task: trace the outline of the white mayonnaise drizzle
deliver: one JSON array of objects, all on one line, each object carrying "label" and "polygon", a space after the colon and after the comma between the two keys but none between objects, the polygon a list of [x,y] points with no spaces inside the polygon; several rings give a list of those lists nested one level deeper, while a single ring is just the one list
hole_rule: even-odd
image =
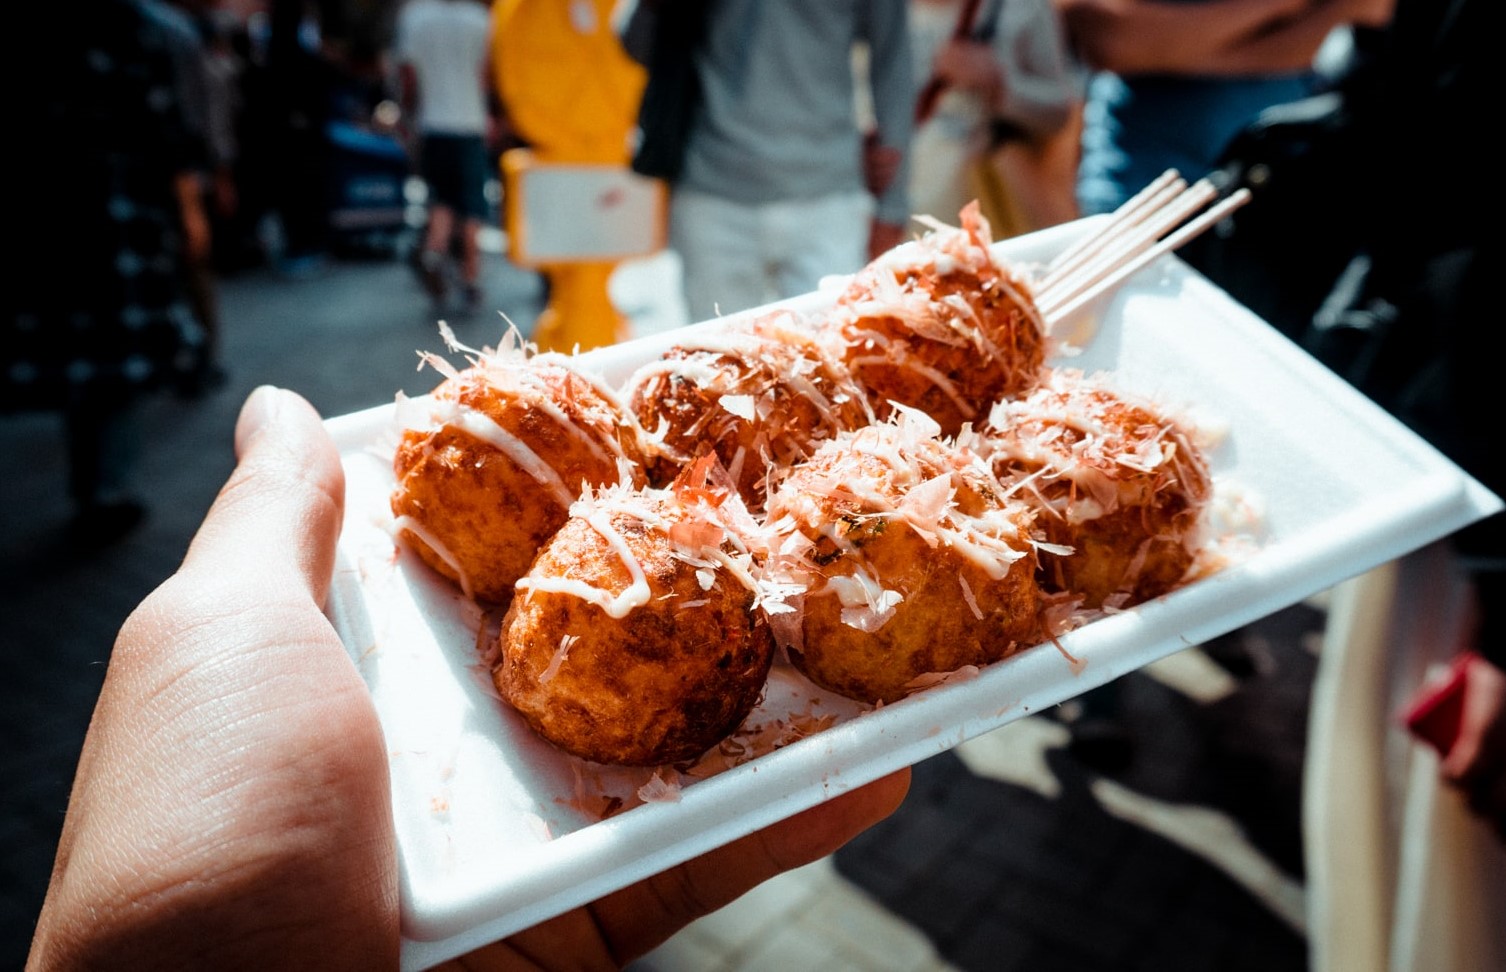
[{"label": "white mayonnaise drizzle", "polygon": [[597,509],[592,511],[584,520],[610,544],[631,576],[632,581],[620,594],[614,595],[581,581],[565,577],[539,576],[531,573],[517,582],[518,589],[554,593],[570,594],[599,607],[610,617],[621,620],[633,610],[651,600],[651,590],[641,565],[625,540],[612,524],[607,509]]},{"label": "white mayonnaise drizzle", "polygon": [[506,455],[529,475],[550,491],[561,505],[568,508],[576,498],[574,492],[568,488],[557,471],[534,452],[528,445],[505,429],[491,417],[474,409],[459,407],[448,424],[495,447]]},{"label": "white mayonnaise drizzle", "polygon": [[469,576],[449,548],[412,516],[403,515],[395,518],[393,522],[393,529],[399,533],[406,531],[412,534],[453,570],[466,597],[473,597],[473,588]]}]

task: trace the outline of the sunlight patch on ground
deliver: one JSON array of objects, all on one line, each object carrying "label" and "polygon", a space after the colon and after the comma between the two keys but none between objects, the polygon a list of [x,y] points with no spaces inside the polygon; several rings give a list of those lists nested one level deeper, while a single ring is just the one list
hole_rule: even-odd
[{"label": "sunlight patch on ground", "polygon": [[1235,678],[1195,646],[1175,653],[1152,663],[1142,669],[1146,675],[1202,705],[1209,705],[1233,694],[1239,686]]},{"label": "sunlight patch on ground", "polygon": [[1206,807],[1169,803],[1147,796],[1106,778],[1097,778],[1090,786],[1091,792],[1108,813],[1153,833],[1209,862],[1247,890],[1293,930],[1305,936],[1307,924],[1304,886],[1301,882],[1283,872],[1250,843],[1243,831],[1228,815]]},{"label": "sunlight patch on ground", "polygon": [[1046,763],[1047,750],[1065,747],[1069,739],[1068,730],[1060,724],[1044,718],[1031,716],[963,743],[956,748],[956,753],[975,775],[1028,789],[1048,799],[1054,799],[1061,794],[1061,784]]}]

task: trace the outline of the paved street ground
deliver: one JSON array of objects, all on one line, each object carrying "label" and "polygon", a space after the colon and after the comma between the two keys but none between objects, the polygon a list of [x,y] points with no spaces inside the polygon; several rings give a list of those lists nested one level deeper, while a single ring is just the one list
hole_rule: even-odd
[{"label": "paved street ground", "polygon": [[[1298,800],[1306,710],[1321,610],[1303,604],[1204,647],[1192,648],[1119,682],[1136,745],[1132,762],[1113,772],[1095,771],[1070,755],[1060,711],[1018,722],[916,766],[912,793],[899,813],[827,860],[780,878],[692,927],[636,965],[644,972],[825,969],[910,970],[1295,970],[1307,968]],[[112,548],[82,552],[70,544],[60,421],[52,415],[1,416],[0,593],[6,627],[0,652],[0,969],[21,966],[49,873],[78,752],[118,626],[134,605],[176,567],[196,526],[232,466],[231,429],[244,395],[264,381],[298,390],[329,416],[429,391],[435,375],[416,371],[416,350],[439,348],[434,310],[401,260],[338,260],[308,279],[290,280],[260,269],[222,281],[229,386],[198,401],[161,397],[144,408],[142,484],[152,502],[145,526]],[[618,300],[647,329],[680,324],[671,267],[661,261],[626,269]],[[526,328],[539,312],[539,281],[493,254],[487,264],[487,304]],[[451,322],[466,343],[489,343],[500,335],[501,317],[486,313]]]}]

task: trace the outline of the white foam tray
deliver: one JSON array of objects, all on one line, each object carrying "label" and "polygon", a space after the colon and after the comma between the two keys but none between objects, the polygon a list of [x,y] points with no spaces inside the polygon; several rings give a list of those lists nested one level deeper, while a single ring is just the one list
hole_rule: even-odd
[{"label": "white foam tray", "polygon": [[[1217,479],[1240,487],[1259,507],[1263,537],[1256,553],[1219,573],[1136,609],[1094,622],[1064,637],[1064,646],[1085,663],[1077,672],[1048,644],[987,668],[975,679],[948,683],[872,711],[818,691],[782,672],[755,717],[805,710],[836,716],[836,725],[685,788],[678,803],[645,803],[602,821],[580,807],[592,787],[632,795],[644,772],[591,767],[541,741],[493,695],[476,651],[479,611],[410,554],[395,547],[390,531],[391,456],[398,432],[392,405],[329,420],[347,473],[347,511],[329,613],[371,690],[387,738],[399,855],[404,969],[423,969],[522,929],[1038,710],[1052,706],[1183,648],[1242,626],[1442,537],[1502,507],[1500,499],[1175,257],[1165,257],[1058,333],[1081,347],[1081,355],[1055,363],[1112,372],[1115,387],[1197,407],[1199,416],[1227,423],[1227,438],[1210,456]],[[592,352],[589,360],[615,382],[680,336],[672,332]],[[995,245],[1001,257],[1025,262],[1046,260],[1092,225],[1083,221]],[[783,303],[813,310],[832,300],[830,290]]]}]

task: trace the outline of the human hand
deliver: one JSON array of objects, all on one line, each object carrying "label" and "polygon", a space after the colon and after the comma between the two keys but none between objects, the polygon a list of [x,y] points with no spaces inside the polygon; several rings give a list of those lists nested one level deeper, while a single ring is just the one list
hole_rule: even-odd
[{"label": "human hand", "polygon": [[1465,661],[1462,713],[1458,735],[1439,766],[1443,780],[1461,792],[1474,812],[1486,820],[1502,839],[1506,841],[1506,674],[1481,656],[1475,655]]},{"label": "human hand", "polygon": [[180,228],[183,235],[183,247],[185,256],[192,262],[202,262],[209,257],[211,250],[211,236],[210,223],[204,207],[202,184],[199,173],[192,171],[185,171],[174,175],[173,190],[178,203]]},{"label": "human hand", "polygon": [[321,609],[330,582],[343,505],[343,476],[337,453],[310,405],[289,392],[263,388],[248,398],[234,432],[239,465],[214,503],[178,571],[136,608],[119,633],[80,759],[50,885],[33,942],[29,968],[273,968],[305,964],[313,955],[329,966],[393,967],[398,947],[396,854],[382,734],[364,684]]},{"label": "human hand", "polygon": [[[207,515],[179,571],[148,597],[122,627],[83,749],[48,894],[38,921],[27,968],[281,968],[317,962],[322,968],[393,968],[399,942],[396,860],[385,745],[370,695],[323,612],[343,507],[343,477],[337,453],[311,405],[289,392],[263,387],[248,399],[236,427],[237,468]],[[503,968],[530,957],[545,967],[578,967],[594,961],[624,962],[775,873],[821,857],[895,809],[909,784],[906,770],[466,957],[467,968]]]},{"label": "human hand", "polygon": [[239,206],[239,194],[234,175],[228,166],[223,166],[215,174],[212,185],[212,190],[216,214],[222,218],[230,218],[234,216]]},{"label": "human hand", "polygon": [[862,165],[865,186],[872,195],[878,196],[883,194],[897,177],[903,157],[902,151],[895,147],[885,145],[880,142],[876,133],[870,133],[864,138]]},{"label": "human hand", "polygon": [[969,91],[978,96],[989,110],[993,110],[1002,101],[1005,79],[998,61],[989,45],[975,40],[951,38],[937,50],[932,69],[933,76],[941,80],[947,88]]},{"label": "human hand", "polygon": [[869,260],[876,259],[883,254],[897,246],[903,241],[904,228],[901,224],[890,223],[875,219],[871,222],[868,248]]},{"label": "human hand", "polygon": [[181,225],[183,233],[185,255],[194,263],[201,263],[209,259],[212,249],[212,237],[211,224],[202,204],[196,201],[193,206],[184,208],[181,213]]},{"label": "human hand", "polygon": [[906,769],[854,790],[663,873],[439,967],[444,972],[489,972],[515,969],[616,968],[648,952],[695,919],[711,913],[767,879],[830,854],[859,833],[891,814],[901,804],[909,785],[910,771]]}]

